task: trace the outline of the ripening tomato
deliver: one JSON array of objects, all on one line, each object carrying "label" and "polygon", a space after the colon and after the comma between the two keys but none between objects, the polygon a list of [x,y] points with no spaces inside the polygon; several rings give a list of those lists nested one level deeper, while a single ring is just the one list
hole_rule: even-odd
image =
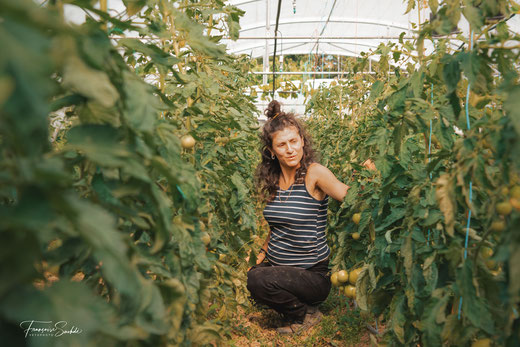
[{"label": "ripening tomato", "polygon": [[196,142],[194,138],[190,135],[184,135],[181,139],[181,144],[184,149],[190,149],[194,147]]}]

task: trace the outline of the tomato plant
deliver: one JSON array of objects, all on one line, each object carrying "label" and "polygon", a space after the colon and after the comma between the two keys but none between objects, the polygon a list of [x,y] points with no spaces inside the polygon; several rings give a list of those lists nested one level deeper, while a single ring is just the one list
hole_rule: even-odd
[{"label": "tomato plant", "polygon": [[[95,8],[90,1],[70,1],[66,2],[92,14],[82,26],[67,25],[60,16],[61,1],[52,1],[42,6],[27,0],[2,2],[1,7],[0,38],[7,52],[1,56],[1,131],[0,232],[6,241],[1,252],[3,261],[12,265],[2,276],[0,318],[3,335],[12,337],[11,345],[25,345],[20,322],[26,319],[64,321],[83,329],[84,333],[70,338],[105,344],[126,340],[155,345],[166,344],[203,343],[219,337],[222,327],[205,315],[212,302],[227,299],[232,291],[240,299],[245,287],[231,267],[218,261],[218,253],[246,254],[251,233],[256,229],[255,208],[249,193],[257,126],[251,102],[241,91],[247,84],[247,59],[237,60],[226,55],[224,47],[208,35],[214,30],[236,37],[240,11],[219,1],[208,1],[204,3],[157,1],[126,2],[126,20]],[[123,34],[114,39],[107,33],[116,31],[123,33],[138,33],[139,39]]]},{"label": "tomato plant", "polygon": [[[323,155],[323,163],[351,187],[343,203],[331,205],[329,231],[334,257],[334,268],[365,267],[357,283],[356,297],[361,308],[386,317],[389,322],[384,339],[395,344],[448,345],[470,345],[473,340],[489,338],[501,345],[515,345],[518,341],[518,285],[516,265],[518,254],[518,210],[511,208],[509,188],[518,184],[519,163],[514,154],[519,146],[518,110],[516,106],[519,87],[517,70],[513,67],[519,53],[503,43],[508,42],[514,48],[519,38],[507,30],[507,22],[485,24],[486,13],[477,2],[467,2],[463,9],[446,0],[430,6],[437,19],[423,26],[416,43],[383,44],[374,52],[381,56],[375,75],[355,74],[365,69],[369,55],[355,66],[346,80],[328,88],[322,87],[310,99],[308,110],[312,115],[308,123]],[[442,31],[441,22],[456,22],[463,15],[471,24],[473,39],[465,38],[465,49],[455,50],[449,48],[449,38],[433,36]],[[432,40],[436,50],[427,56],[422,53],[423,40]],[[506,16],[518,8],[512,3],[500,2]],[[368,170],[360,164],[371,157],[378,172]],[[352,216],[360,213],[359,223],[353,222]],[[352,233],[359,233],[360,240],[351,240]],[[492,254],[480,251],[483,247],[491,248]]]}]

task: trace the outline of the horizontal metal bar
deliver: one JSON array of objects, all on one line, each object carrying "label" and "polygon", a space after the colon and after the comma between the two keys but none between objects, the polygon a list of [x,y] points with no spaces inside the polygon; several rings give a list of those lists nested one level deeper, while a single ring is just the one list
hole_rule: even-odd
[{"label": "horizontal metal bar", "polygon": [[[290,91],[277,90],[276,92],[289,93],[297,94],[301,94],[301,92],[299,91],[294,90]],[[258,93],[261,93],[268,92],[258,88],[254,90]],[[251,94],[246,92],[246,93],[243,94],[249,95]],[[269,92],[271,92],[270,90]]]},{"label": "horizontal metal bar", "polygon": [[[356,39],[362,40],[369,39],[374,40],[374,39],[378,40],[385,39],[400,39],[400,36],[323,36],[319,37],[315,36],[279,36],[278,39],[283,40],[290,39],[288,40],[309,39],[314,41],[317,40],[324,40],[324,39],[328,40],[332,39],[337,40],[349,40],[353,39],[358,40]],[[238,40],[263,40],[274,39],[274,37],[268,36],[245,36],[243,37],[238,37]],[[406,36],[402,39],[416,39],[416,37],[412,36]],[[225,37],[225,39],[230,39],[229,37]]]},{"label": "horizontal metal bar", "polygon": [[[350,42],[342,42],[326,40],[322,40],[318,42],[323,45],[326,44],[332,45],[341,50],[349,52],[353,54],[360,55],[354,51],[339,47],[339,45],[343,46],[344,45],[364,47],[375,48],[379,46],[369,44]],[[295,41],[287,42],[283,46],[281,56],[284,51],[289,51],[289,52],[295,48],[311,44],[315,44],[315,41],[305,41],[301,42]],[[243,47],[239,47],[235,49],[230,49],[228,53],[235,53],[246,52],[267,46],[259,40],[258,45]],[[271,41],[266,45],[269,47],[273,47],[275,42]],[[327,52],[330,50],[324,49],[320,49],[320,54],[323,52]],[[308,53],[308,48],[305,54],[306,56]],[[294,54],[293,52],[288,54]]]},{"label": "horizontal metal bar", "polygon": [[244,5],[250,3],[262,1],[263,0],[245,0],[247,1],[237,2],[235,3],[231,2],[230,5],[235,6],[239,7],[237,6]]},{"label": "horizontal metal bar", "polygon": [[[289,103],[282,103],[283,106],[300,106],[305,107],[306,105],[307,104]],[[270,104],[268,103],[254,103],[255,106],[267,106]]]},{"label": "horizontal metal bar", "polygon": [[[323,36],[319,37],[315,36],[286,36],[288,37],[279,36],[278,39],[281,40],[309,40],[309,42],[313,42],[323,40],[395,40],[400,39],[400,36],[333,36]],[[116,39],[124,38],[143,39],[161,39],[158,37],[142,37],[134,35],[133,36],[127,35],[113,34],[109,38]],[[274,40],[274,36],[245,36],[243,37],[238,37],[237,41],[238,40]],[[415,39],[418,37],[410,36],[404,36],[403,39]],[[231,37],[226,36],[222,38],[226,40],[231,40]]]},{"label": "horizontal metal bar", "polygon": [[[370,37],[338,36],[337,37],[331,36],[322,37],[304,36],[299,37],[295,36],[287,37],[283,37],[279,36],[278,39],[279,41],[288,40],[303,40],[302,43],[314,43],[318,42],[323,43],[332,43],[345,44],[345,42],[338,41],[334,41],[330,42],[330,40],[397,40],[401,38],[398,36],[374,36]],[[159,41],[161,39],[158,37],[145,37],[125,35],[120,35],[116,34],[114,35],[110,35],[109,37],[116,40],[126,38],[132,39],[151,40],[155,40]],[[256,37],[239,37],[237,41],[244,40],[251,40],[249,41],[258,40],[274,40],[274,37],[264,36],[260,36]],[[417,37],[407,36],[402,39],[415,39]],[[223,37],[223,40],[233,40],[229,37]],[[350,41],[349,44],[355,44],[355,42]],[[269,44],[273,46],[273,43]]]},{"label": "horizontal metal bar", "polygon": [[[346,75],[350,73],[348,72],[343,72],[331,71],[329,72],[325,71],[321,72],[315,71],[297,71],[295,72],[276,72],[273,74],[280,75]],[[249,74],[262,75],[271,75],[274,73],[272,72],[259,72],[253,71],[255,72],[249,72]],[[376,72],[357,72],[360,73],[366,73],[373,74]]]}]

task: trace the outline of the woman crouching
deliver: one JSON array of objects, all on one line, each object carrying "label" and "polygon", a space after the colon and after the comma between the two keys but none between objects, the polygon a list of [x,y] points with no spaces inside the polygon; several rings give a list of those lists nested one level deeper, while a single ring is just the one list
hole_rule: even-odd
[{"label": "woman crouching", "polygon": [[257,257],[257,264],[248,271],[247,287],[256,302],[267,305],[282,315],[284,324],[276,330],[282,334],[290,334],[316,325],[321,319],[322,315],[317,306],[327,298],[331,287],[328,265],[330,252],[326,238],[328,196],[342,202],[349,187],[338,180],[330,170],[316,162],[315,153],[311,145],[311,140],[300,122],[296,119],[294,114],[282,112],[278,101],[271,101],[266,112],[268,119],[262,130],[262,160],[256,171],[257,186],[265,204],[263,215],[269,225],[269,233]]}]

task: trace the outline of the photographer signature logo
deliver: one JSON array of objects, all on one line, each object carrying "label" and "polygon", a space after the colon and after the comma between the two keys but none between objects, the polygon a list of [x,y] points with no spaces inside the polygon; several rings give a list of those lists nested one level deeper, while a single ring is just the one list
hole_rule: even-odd
[{"label": "photographer signature logo", "polygon": [[46,336],[59,337],[64,335],[68,335],[79,334],[83,331],[75,326],[67,327],[67,321],[60,321],[53,323],[53,321],[26,320],[20,323],[20,327],[24,329],[25,337],[32,336]]}]

